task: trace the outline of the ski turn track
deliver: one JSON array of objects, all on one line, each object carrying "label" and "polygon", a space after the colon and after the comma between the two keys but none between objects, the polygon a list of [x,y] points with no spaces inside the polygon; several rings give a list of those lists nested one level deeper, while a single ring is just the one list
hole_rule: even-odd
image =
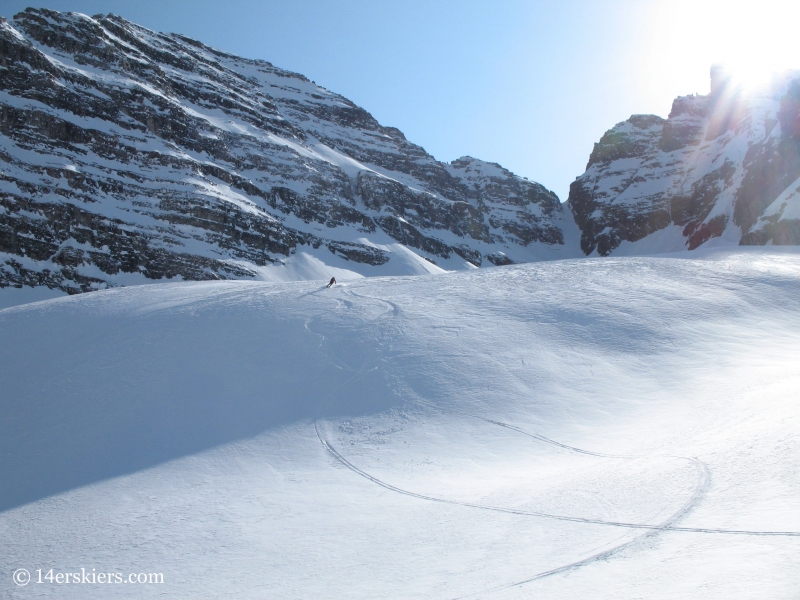
[{"label": "ski turn track", "polygon": [[[516,515],[640,530],[646,531],[615,546],[593,553],[578,560],[534,575],[521,581],[486,589],[453,599],[471,598],[480,594],[500,591],[523,585],[553,575],[582,567],[593,562],[606,559],[641,540],[662,531],[713,534],[800,537],[800,532],[786,531],[756,531],[687,527],[672,525],[686,515],[698,502],[708,488],[710,477],[706,464],[698,459],[690,457],[673,457],[691,462],[695,466],[698,477],[694,491],[681,508],[658,524],[630,523],[578,517],[465,502],[432,496],[397,487],[370,474],[351,463],[324,437],[316,420],[314,426],[317,437],[324,448],[340,464],[362,477],[390,491],[422,500]],[[488,423],[509,429],[536,440],[578,453],[601,457],[631,459],[639,457],[598,453],[566,445],[537,434],[532,434],[510,424],[465,413],[453,413],[479,419]]]},{"label": "ski turn track", "polygon": [[[438,498],[402,489],[381,480],[365,472],[348,461],[323,437],[315,420],[314,425],[317,437],[329,453],[340,463],[356,473],[385,488],[395,492],[425,500],[513,514],[592,524],[634,529],[662,530],[683,532],[734,535],[800,537],[800,531],[761,531],[708,528],[676,527],[670,524],[686,513],[698,500],[708,486],[710,474],[707,465],[702,461],[693,457],[670,456],[693,463],[698,473],[698,481],[695,491],[689,501],[689,505],[682,508],[662,523],[657,525],[609,521],[530,511],[526,511],[469,503],[464,503],[443,498]],[[535,433],[531,433],[511,424],[463,412],[444,409],[424,401],[420,404],[436,411],[469,417],[511,430],[538,441],[580,454],[606,458],[630,459],[645,458],[641,456],[608,454],[595,452],[567,445]],[[379,297],[363,295],[350,290],[344,290],[345,294],[383,303],[389,307],[386,312],[395,317],[402,311],[395,302]],[[324,335],[311,331],[306,322],[306,329],[324,339]],[[356,373],[356,377],[363,375],[363,368]],[[353,380],[349,380],[339,387],[347,386]]]},{"label": "ski turn track", "polygon": [[[690,527],[682,527],[674,525],[697,505],[709,486],[711,475],[706,464],[697,458],[675,456],[669,457],[690,462],[697,470],[697,482],[691,495],[677,511],[657,524],[619,522],[524,510],[459,501],[427,495],[400,488],[380,479],[361,469],[346,459],[320,431],[318,420],[314,420],[315,432],[321,444],[336,461],[353,472],[377,485],[396,493],[427,501],[515,515],[639,530],[644,530],[640,534],[603,550],[595,551],[580,559],[533,575],[523,580],[486,589],[452,599],[457,600],[500,591],[520,586],[554,575],[583,567],[594,562],[607,559],[638,542],[659,532],[668,531],[688,533],[754,536],[771,536],[800,537],[800,531],[761,531]],[[535,433],[531,433],[511,424],[467,413],[442,409],[426,402],[421,403],[427,407],[445,413],[458,414],[511,430],[530,438],[572,452],[585,455],[607,458],[629,459],[646,458],[640,456],[605,454],[570,446]],[[401,310],[394,302],[378,297],[362,295],[346,289],[345,295],[384,303],[392,317],[397,317]]]},{"label": "ski turn track", "polygon": [[338,452],[332,444],[323,437],[315,420],[314,426],[317,436],[323,446],[338,462],[359,475],[382,487],[401,494],[429,501],[524,516],[529,516],[574,522],[596,524],[648,530],[615,546],[591,554],[578,560],[534,575],[524,580],[479,591],[456,599],[473,597],[480,594],[499,591],[522,585],[553,575],[582,567],[595,561],[606,559],[643,538],[665,529],[671,524],[683,516],[695,505],[706,489],[708,482],[708,471],[701,461],[690,459],[695,465],[698,471],[698,481],[692,495],[680,509],[658,525],[648,525],[606,521],[531,511],[526,511],[502,507],[456,501],[422,494],[396,487],[375,477],[352,464]]}]

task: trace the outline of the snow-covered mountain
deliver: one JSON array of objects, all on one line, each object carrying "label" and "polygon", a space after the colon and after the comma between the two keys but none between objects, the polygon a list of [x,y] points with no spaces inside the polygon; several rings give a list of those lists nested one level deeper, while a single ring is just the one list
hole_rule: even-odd
[{"label": "snow-covered mountain", "polygon": [[95,16],[29,9],[0,25],[0,286],[45,286],[70,293],[168,278],[195,280],[238,278],[284,280],[382,274],[412,274],[573,255],[575,244],[565,245],[565,234],[576,229],[554,193],[497,165],[466,157],[449,164],[440,163],[394,128],[381,126],[366,110],[302,77],[262,61],[232,56],[180,35],[156,33],[113,15]]},{"label": "snow-covered mountain", "polygon": [[702,245],[800,245],[800,72],[776,77],[772,84],[757,91],[744,91],[719,67],[713,67],[710,95],[677,97],[667,120],[654,115],[635,115],[606,132],[592,152],[585,172],[571,185],[568,203],[581,231],[581,249],[587,254],[607,255],[613,252],[635,254],[694,249]]},{"label": "snow-covered mountain", "polygon": [[567,209],[552,192],[495,164],[467,157],[443,164],[347,99],[270,63],[233,56],[179,35],[155,33],[114,15],[96,16],[28,9],[0,26],[0,306],[58,294],[164,280],[250,279],[279,281],[429,273],[592,254],[668,252],[707,245],[800,244],[800,74],[787,74],[761,93],[745,93],[715,70],[710,95],[676,98],[669,119],[639,114],[609,130],[594,148],[585,173],[572,184]]},{"label": "snow-covered mountain", "polygon": [[[226,598],[449,599],[463,597],[501,599],[796,600],[800,579],[800,369],[800,262],[797,254],[751,247],[733,252],[699,250],[684,258],[616,257],[541,262],[431,276],[365,278],[327,289],[319,282],[212,281],[130,286],[0,310],[0,597],[13,599]],[[64,574],[120,573],[122,582],[64,583]],[[164,583],[126,583],[131,573],[161,573]],[[11,573],[27,568],[32,581],[16,586]]]}]

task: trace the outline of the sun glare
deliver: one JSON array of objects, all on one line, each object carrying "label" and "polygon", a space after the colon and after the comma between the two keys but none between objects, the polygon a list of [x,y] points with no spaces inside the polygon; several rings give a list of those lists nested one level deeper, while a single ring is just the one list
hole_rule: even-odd
[{"label": "sun glare", "polygon": [[708,90],[708,69],[713,64],[722,65],[737,87],[754,88],[768,84],[777,72],[800,69],[800,46],[797,42],[796,27],[800,19],[800,3],[786,0],[728,1],[706,0],[663,0],[653,5],[645,26],[649,33],[643,59],[657,71],[663,85],[673,85],[681,94],[693,91],[705,94]]},{"label": "sun glare", "polygon": [[767,61],[759,62],[755,64],[749,64],[746,62],[739,62],[729,61],[716,63],[728,74],[731,84],[736,88],[740,88],[749,91],[755,91],[768,87],[771,82],[776,75],[789,69],[789,66],[781,67],[777,65],[769,66]]}]

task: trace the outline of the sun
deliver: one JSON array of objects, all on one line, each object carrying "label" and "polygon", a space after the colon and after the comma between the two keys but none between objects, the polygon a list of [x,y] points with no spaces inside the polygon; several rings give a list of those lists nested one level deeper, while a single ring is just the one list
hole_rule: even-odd
[{"label": "sun", "polygon": [[787,69],[769,65],[768,61],[740,62],[728,60],[728,61],[714,64],[714,66],[723,70],[728,77],[731,85],[735,88],[750,92],[754,92],[768,88],[773,79],[782,71],[786,71]]},{"label": "sun", "polygon": [[710,65],[721,65],[738,87],[749,89],[760,88],[771,82],[775,74],[789,70],[800,70],[800,45],[797,41],[796,27],[800,20],[800,2],[789,0],[658,0],[652,4],[646,22],[641,24],[649,31],[644,53],[650,62],[663,68],[665,77],[675,80],[690,73],[707,73]]}]

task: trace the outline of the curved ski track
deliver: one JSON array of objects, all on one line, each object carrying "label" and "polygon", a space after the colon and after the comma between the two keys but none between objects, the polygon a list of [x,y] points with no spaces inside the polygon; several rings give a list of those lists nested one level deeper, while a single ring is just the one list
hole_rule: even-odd
[{"label": "curved ski track", "polygon": [[[556,520],[610,526],[624,528],[699,533],[760,536],[781,536],[800,537],[800,532],[788,531],[762,531],[683,527],[672,526],[668,524],[681,516],[692,506],[707,487],[709,476],[709,472],[704,462],[694,458],[679,457],[694,464],[698,473],[698,481],[695,491],[690,499],[691,505],[683,507],[676,513],[660,524],[631,523],[619,521],[612,521],[532,511],[465,502],[425,495],[398,487],[377,478],[354,465],[341,455],[331,443],[322,436],[315,420],[314,425],[316,434],[323,447],[341,464],[361,476],[389,490],[409,496],[430,501],[518,515],[545,518]],[[586,453],[598,456],[614,456],[588,452]],[[535,436],[522,432],[531,437]]]},{"label": "curved ski track", "polygon": [[[582,567],[596,561],[608,558],[642,539],[660,531],[755,536],[779,536],[800,537],[800,531],[760,531],[689,527],[680,527],[671,525],[687,514],[697,503],[707,489],[709,482],[709,470],[705,463],[694,457],[672,457],[690,461],[697,469],[698,479],[694,491],[681,508],[658,524],[628,523],[562,515],[465,502],[431,496],[400,488],[367,473],[350,462],[320,433],[318,420],[314,420],[314,428],[319,441],[329,454],[341,464],[360,476],[386,489],[404,495],[433,502],[517,515],[641,530],[646,530],[641,534],[608,549],[593,553],[576,561],[539,573],[521,581],[486,589],[453,599],[458,600],[520,586],[553,575]],[[509,429],[536,440],[574,452],[587,455],[610,458],[631,459],[640,457],[599,453],[567,445],[538,434],[527,432],[514,425],[458,411],[450,411],[425,403],[429,408],[482,420],[491,424]],[[366,296],[347,290],[347,295],[379,301],[388,304],[395,317],[402,311],[396,303],[380,298]]]}]

